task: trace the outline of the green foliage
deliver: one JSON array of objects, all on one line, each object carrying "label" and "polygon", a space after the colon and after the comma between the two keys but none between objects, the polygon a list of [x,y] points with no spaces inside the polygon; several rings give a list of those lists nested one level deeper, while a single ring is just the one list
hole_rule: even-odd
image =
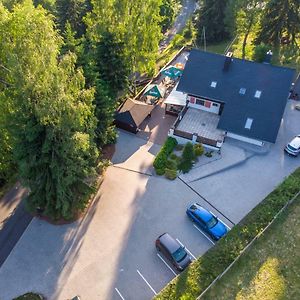
[{"label": "green foliage", "polygon": [[177,170],[177,162],[175,161],[176,160],[168,159],[166,164],[166,168],[174,170]]},{"label": "green foliage", "polygon": [[10,82],[11,88],[0,91],[0,102],[8,101],[14,109],[9,111],[9,116],[7,126],[14,141],[14,155],[17,162],[22,184],[30,190],[28,198],[28,207],[34,210],[38,207],[43,208],[46,215],[55,219],[60,218],[70,219],[79,210],[84,208],[89,194],[92,189],[86,182],[87,178],[95,174],[95,167],[98,154],[94,142],[94,135],[96,122],[93,103],[94,95],[94,89],[85,89],[85,80],[81,70],[75,68],[76,59],[73,54],[62,56],[58,63],[59,48],[62,40],[54,29],[53,21],[41,7],[35,8],[30,1],[25,1],[11,12],[0,9],[0,37],[1,42],[0,59],[9,71],[4,75],[5,81]]},{"label": "green foliage", "polygon": [[61,32],[64,32],[66,28],[66,24],[69,23],[72,29],[76,34],[76,38],[81,37],[85,33],[86,27],[85,23],[84,23],[83,19],[87,12],[91,10],[90,3],[88,0],[60,0],[56,2],[57,15],[58,22]]},{"label": "green foliage", "polygon": [[42,300],[45,298],[39,294],[33,293],[27,293],[23,295],[13,299],[14,300]]},{"label": "green foliage", "polygon": [[204,153],[204,148],[202,144],[195,144],[194,147],[194,152],[196,156],[202,156]]},{"label": "green foliage", "polygon": [[176,4],[174,0],[162,0],[162,2],[160,6],[160,14],[161,18],[160,25],[162,29],[163,34],[164,33],[172,26],[175,16],[175,10],[174,8]]},{"label": "green foliage", "polygon": [[177,178],[177,170],[175,169],[170,169],[166,168],[165,171],[165,176],[167,179],[174,180]]},{"label": "green foliage", "polygon": [[161,176],[165,174],[165,169],[155,169],[157,175]]},{"label": "green foliage", "polygon": [[248,214],[240,223],[236,225],[213,247],[191,264],[189,268],[173,281],[155,298],[156,300],[179,299],[196,299],[215,278],[225,270],[255,236],[259,233],[271,222],[274,217],[287,202],[299,191],[300,181],[300,169],[298,169],[292,174]]},{"label": "green foliage", "polygon": [[267,3],[262,16],[261,24],[260,28],[261,28],[255,41],[256,44],[264,43],[274,45],[276,46],[280,44],[282,38],[286,37],[294,43],[296,43],[297,36],[300,32],[300,13],[299,15],[300,8],[300,4],[299,0],[292,0],[288,1],[284,0],[271,0],[267,2]]},{"label": "green foliage", "polygon": [[156,171],[159,170],[165,170],[166,167],[168,162],[168,157],[172,152],[176,146],[177,145],[177,141],[175,138],[169,137],[168,137],[166,141],[160,150],[155,159],[153,163],[153,165]]},{"label": "green foliage", "polygon": [[210,157],[214,156],[212,154],[213,151],[209,151],[205,153],[205,156],[210,158]]},{"label": "green foliage", "polygon": [[226,27],[225,20],[225,14],[228,3],[228,0],[219,1],[211,0],[204,0],[199,11],[197,27],[197,42],[198,46],[203,45],[203,29],[205,26],[205,37],[207,42],[212,43],[217,43],[226,40],[230,37],[230,33]]},{"label": "green foliage", "polygon": [[146,73],[153,73],[155,69],[155,63],[158,52],[158,48],[161,35],[161,28],[159,24],[160,20],[160,8],[161,0],[150,0],[146,1],[142,0],[130,1],[111,0],[107,1],[101,0],[92,0],[93,9],[86,19],[88,26],[88,34],[92,41],[99,42],[103,33],[108,32],[121,39],[124,44],[124,53],[126,57],[125,61],[129,62],[129,67],[132,72]]},{"label": "green foliage", "polygon": [[191,170],[192,167],[195,159],[194,147],[192,143],[188,142],[184,147],[182,155],[182,158],[178,166],[178,169],[182,171],[184,173],[186,173]]},{"label": "green foliage", "polygon": [[124,41],[113,32],[107,32],[103,32],[100,41],[96,45],[96,62],[100,77],[110,89],[110,94],[115,97],[119,91],[125,89],[128,83],[128,77],[130,73],[129,63],[128,62],[125,54],[126,52],[125,45]]},{"label": "green foliage", "polygon": [[262,44],[255,46],[253,55],[252,59],[257,62],[261,62],[260,63],[264,61],[266,57],[266,54],[270,48],[270,47],[262,43]]}]

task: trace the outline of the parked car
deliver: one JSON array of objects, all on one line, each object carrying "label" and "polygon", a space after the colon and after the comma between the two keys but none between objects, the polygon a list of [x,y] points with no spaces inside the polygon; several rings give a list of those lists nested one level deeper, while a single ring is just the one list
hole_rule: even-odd
[{"label": "parked car", "polygon": [[200,228],[211,236],[214,240],[218,240],[224,236],[228,231],[228,230],[225,224],[212,213],[208,211],[202,207],[197,203],[193,204],[187,208],[186,212],[190,219],[197,224]]},{"label": "parked car", "polygon": [[164,233],[158,237],[155,244],[156,244],[156,249],[163,254],[165,258],[167,258],[178,271],[182,271],[190,264],[192,260],[185,249],[185,247],[183,246],[175,239],[168,233]]},{"label": "parked car", "polygon": [[295,105],[295,109],[298,110],[300,110],[300,104],[296,104],[298,105]]},{"label": "parked car", "polygon": [[289,154],[293,156],[298,156],[298,155],[300,152],[300,135],[298,135],[294,137],[291,142],[287,144],[284,150]]}]

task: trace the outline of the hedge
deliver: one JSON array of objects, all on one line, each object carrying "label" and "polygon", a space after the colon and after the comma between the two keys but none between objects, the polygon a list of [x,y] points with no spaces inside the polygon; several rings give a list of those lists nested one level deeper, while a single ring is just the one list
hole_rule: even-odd
[{"label": "hedge", "polygon": [[156,170],[163,170],[166,168],[168,157],[172,152],[176,146],[178,144],[176,139],[171,137],[168,137],[164,144],[157,155],[154,161],[153,165]]},{"label": "hedge", "polygon": [[254,237],[264,229],[279,211],[300,189],[300,167],[296,171],[289,176],[272,192],[245,217],[239,224],[235,225],[229,233],[224,237],[213,247],[189,266],[186,270],[167,285],[155,299],[164,300],[173,300],[178,299],[185,300],[196,299],[214,279],[226,269]]}]

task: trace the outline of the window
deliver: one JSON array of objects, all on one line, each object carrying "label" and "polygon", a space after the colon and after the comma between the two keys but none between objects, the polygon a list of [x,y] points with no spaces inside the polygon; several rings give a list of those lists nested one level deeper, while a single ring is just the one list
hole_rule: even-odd
[{"label": "window", "polygon": [[253,119],[249,118],[248,117],[245,124],[245,128],[250,130],[252,125]]},{"label": "window", "polygon": [[256,98],[260,98],[261,96],[261,94],[262,92],[258,90],[256,90],[254,97]]},{"label": "window", "polygon": [[204,106],[205,105],[205,101],[200,99],[196,99],[196,104]]},{"label": "window", "polygon": [[213,88],[216,88],[217,84],[217,82],[216,81],[212,81],[210,86]]},{"label": "window", "polygon": [[219,107],[219,105],[217,103],[213,103],[212,106]]},{"label": "window", "polygon": [[239,93],[239,94],[244,95],[246,92],[246,88],[240,88]]}]

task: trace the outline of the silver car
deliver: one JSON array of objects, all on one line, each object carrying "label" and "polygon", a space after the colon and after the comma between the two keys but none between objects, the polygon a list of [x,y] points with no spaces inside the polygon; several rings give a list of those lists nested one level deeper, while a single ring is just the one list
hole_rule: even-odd
[{"label": "silver car", "polygon": [[296,156],[300,153],[300,135],[296,135],[291,142],[286,145],[285,150],[289,155]]}]

